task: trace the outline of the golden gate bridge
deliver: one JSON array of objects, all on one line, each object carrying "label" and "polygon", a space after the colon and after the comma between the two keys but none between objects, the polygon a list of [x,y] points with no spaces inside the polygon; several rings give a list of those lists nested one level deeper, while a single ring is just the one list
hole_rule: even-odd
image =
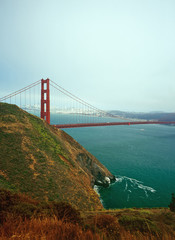
[{"label": "golden gate bridge", "polygon": [[53,81],[49,79],[41,79],[19,90],[0,98],[0,102],[4,102],[17,105],[21,108],[35,115],[39,116],[43,119],[48,123],[58,128],[68,128],[83,127],[104,126],[125,125],[148,124],[175,124],[175,122],[171,121],[125,121],[127,120],[118,121],[118,117],[107,112],[99,109],[90,104],[66,90]]}]

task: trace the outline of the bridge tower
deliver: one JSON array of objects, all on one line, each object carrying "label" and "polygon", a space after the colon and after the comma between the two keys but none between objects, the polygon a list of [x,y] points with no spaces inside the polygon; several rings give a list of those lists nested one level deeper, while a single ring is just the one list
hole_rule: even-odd
[{"label": "bridge tower", "polygon": [[42,119],[46,120],[47,123],[50,124],[50,94],[49,83],[49,79],[47,78],[46,80],[42,79],[41,80],[41,115],[40,115]]}]

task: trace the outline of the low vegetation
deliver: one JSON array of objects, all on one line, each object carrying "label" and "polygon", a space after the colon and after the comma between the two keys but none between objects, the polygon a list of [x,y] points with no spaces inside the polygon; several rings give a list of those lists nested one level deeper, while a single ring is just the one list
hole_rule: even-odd
[{"label": "low vegetation", "polygon": [[175,213],[166,208],[154,209],[127,209],[113,210],[91,211],[80,211],[67,203],[61,202],[49,202],[32,199],[25,195],[13,193],[7,190],[1,189],[0,192],[0,239],[4,240],[9,239],[17,240],[22,239],[30,239],[34,240],[43,239],[53,240],[57,239],[66,240],[117,240],[132,239],[136,240],[138,239],[149,240],[147,239],[155,240],[159,239],[166,240],[171,240],[175,239]]},{"label": "low vegetation", "polygon": [[108,170],[80,145],[67,134],[48,125],[40,119],[27,113],[16,106],[7,104],[0,103],[0,213],[0,240],[4,240],[8,239],[15,240],[53,240],[57,239],[62,240],[134,240],[171,240],[175,239],[175,198],[173,194],[169,209],[164,208],[150,209],[134,209],[104,210],[98,196],[92,188],[92,183],[95,178],[91,171],[93,163],[95,163],[96,168],[104,174],[110,174]]},{"label": "low vegetation", "polygon": [[171,201],[169,205],[170,210],[173,212],[175,212],[175,197],[174,193],[172,193],[172,197]]},{"label": "low vegetation", "polygon": [[[70,136],[64,132],[49,125],[44,121],[39,118],[24,111],[17,106],[4,103],[0,103],[0,184],[0,188],[8,189],[12,191],[25,193],[40,200],[44,199],[50,201],[54,200],[68,202],[75,207],[78,206],[85,210],[96,209],[101,209],[102,205],[97,194],[92,188],[92,183],[95,178],[91,172],[88,163],[96,163],[102,171],[109,173],[109,171],[96,159]],[[80,158],[80,161],[76,160]]]}]

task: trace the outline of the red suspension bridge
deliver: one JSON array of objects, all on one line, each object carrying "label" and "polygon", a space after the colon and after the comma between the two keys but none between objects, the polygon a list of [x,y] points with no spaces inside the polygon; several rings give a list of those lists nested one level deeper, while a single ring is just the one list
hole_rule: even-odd
[{"label": "red suspension bridge", "polygon": [[103,126],[124,125],[147,124],[175,124],[175,122],[169,121],[130,121],[118,120],[118,117],[107,112],[99,109],[90,104],[83,100],[77,97],[54,82],[49,79],[42,79],[30,85],[10,94],[0,98],[0,102],[4,102],[17,105],[23,109],[35,115],[39,116],[43,119],[49,124],[51,124],[58,128],[69,128],[82,127]]}]

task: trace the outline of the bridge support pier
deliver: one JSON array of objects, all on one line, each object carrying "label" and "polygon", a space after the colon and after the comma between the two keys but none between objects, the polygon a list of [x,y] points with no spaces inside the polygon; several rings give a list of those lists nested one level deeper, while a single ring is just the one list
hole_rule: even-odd
[{"label": "bridge support pier", "polygon": [[41,79],[41,115],[40,115],[42,119],[46,120],[47,123],[50,124],[50,94],[49,83],[49,79],[43,80],[45,79]]}]

